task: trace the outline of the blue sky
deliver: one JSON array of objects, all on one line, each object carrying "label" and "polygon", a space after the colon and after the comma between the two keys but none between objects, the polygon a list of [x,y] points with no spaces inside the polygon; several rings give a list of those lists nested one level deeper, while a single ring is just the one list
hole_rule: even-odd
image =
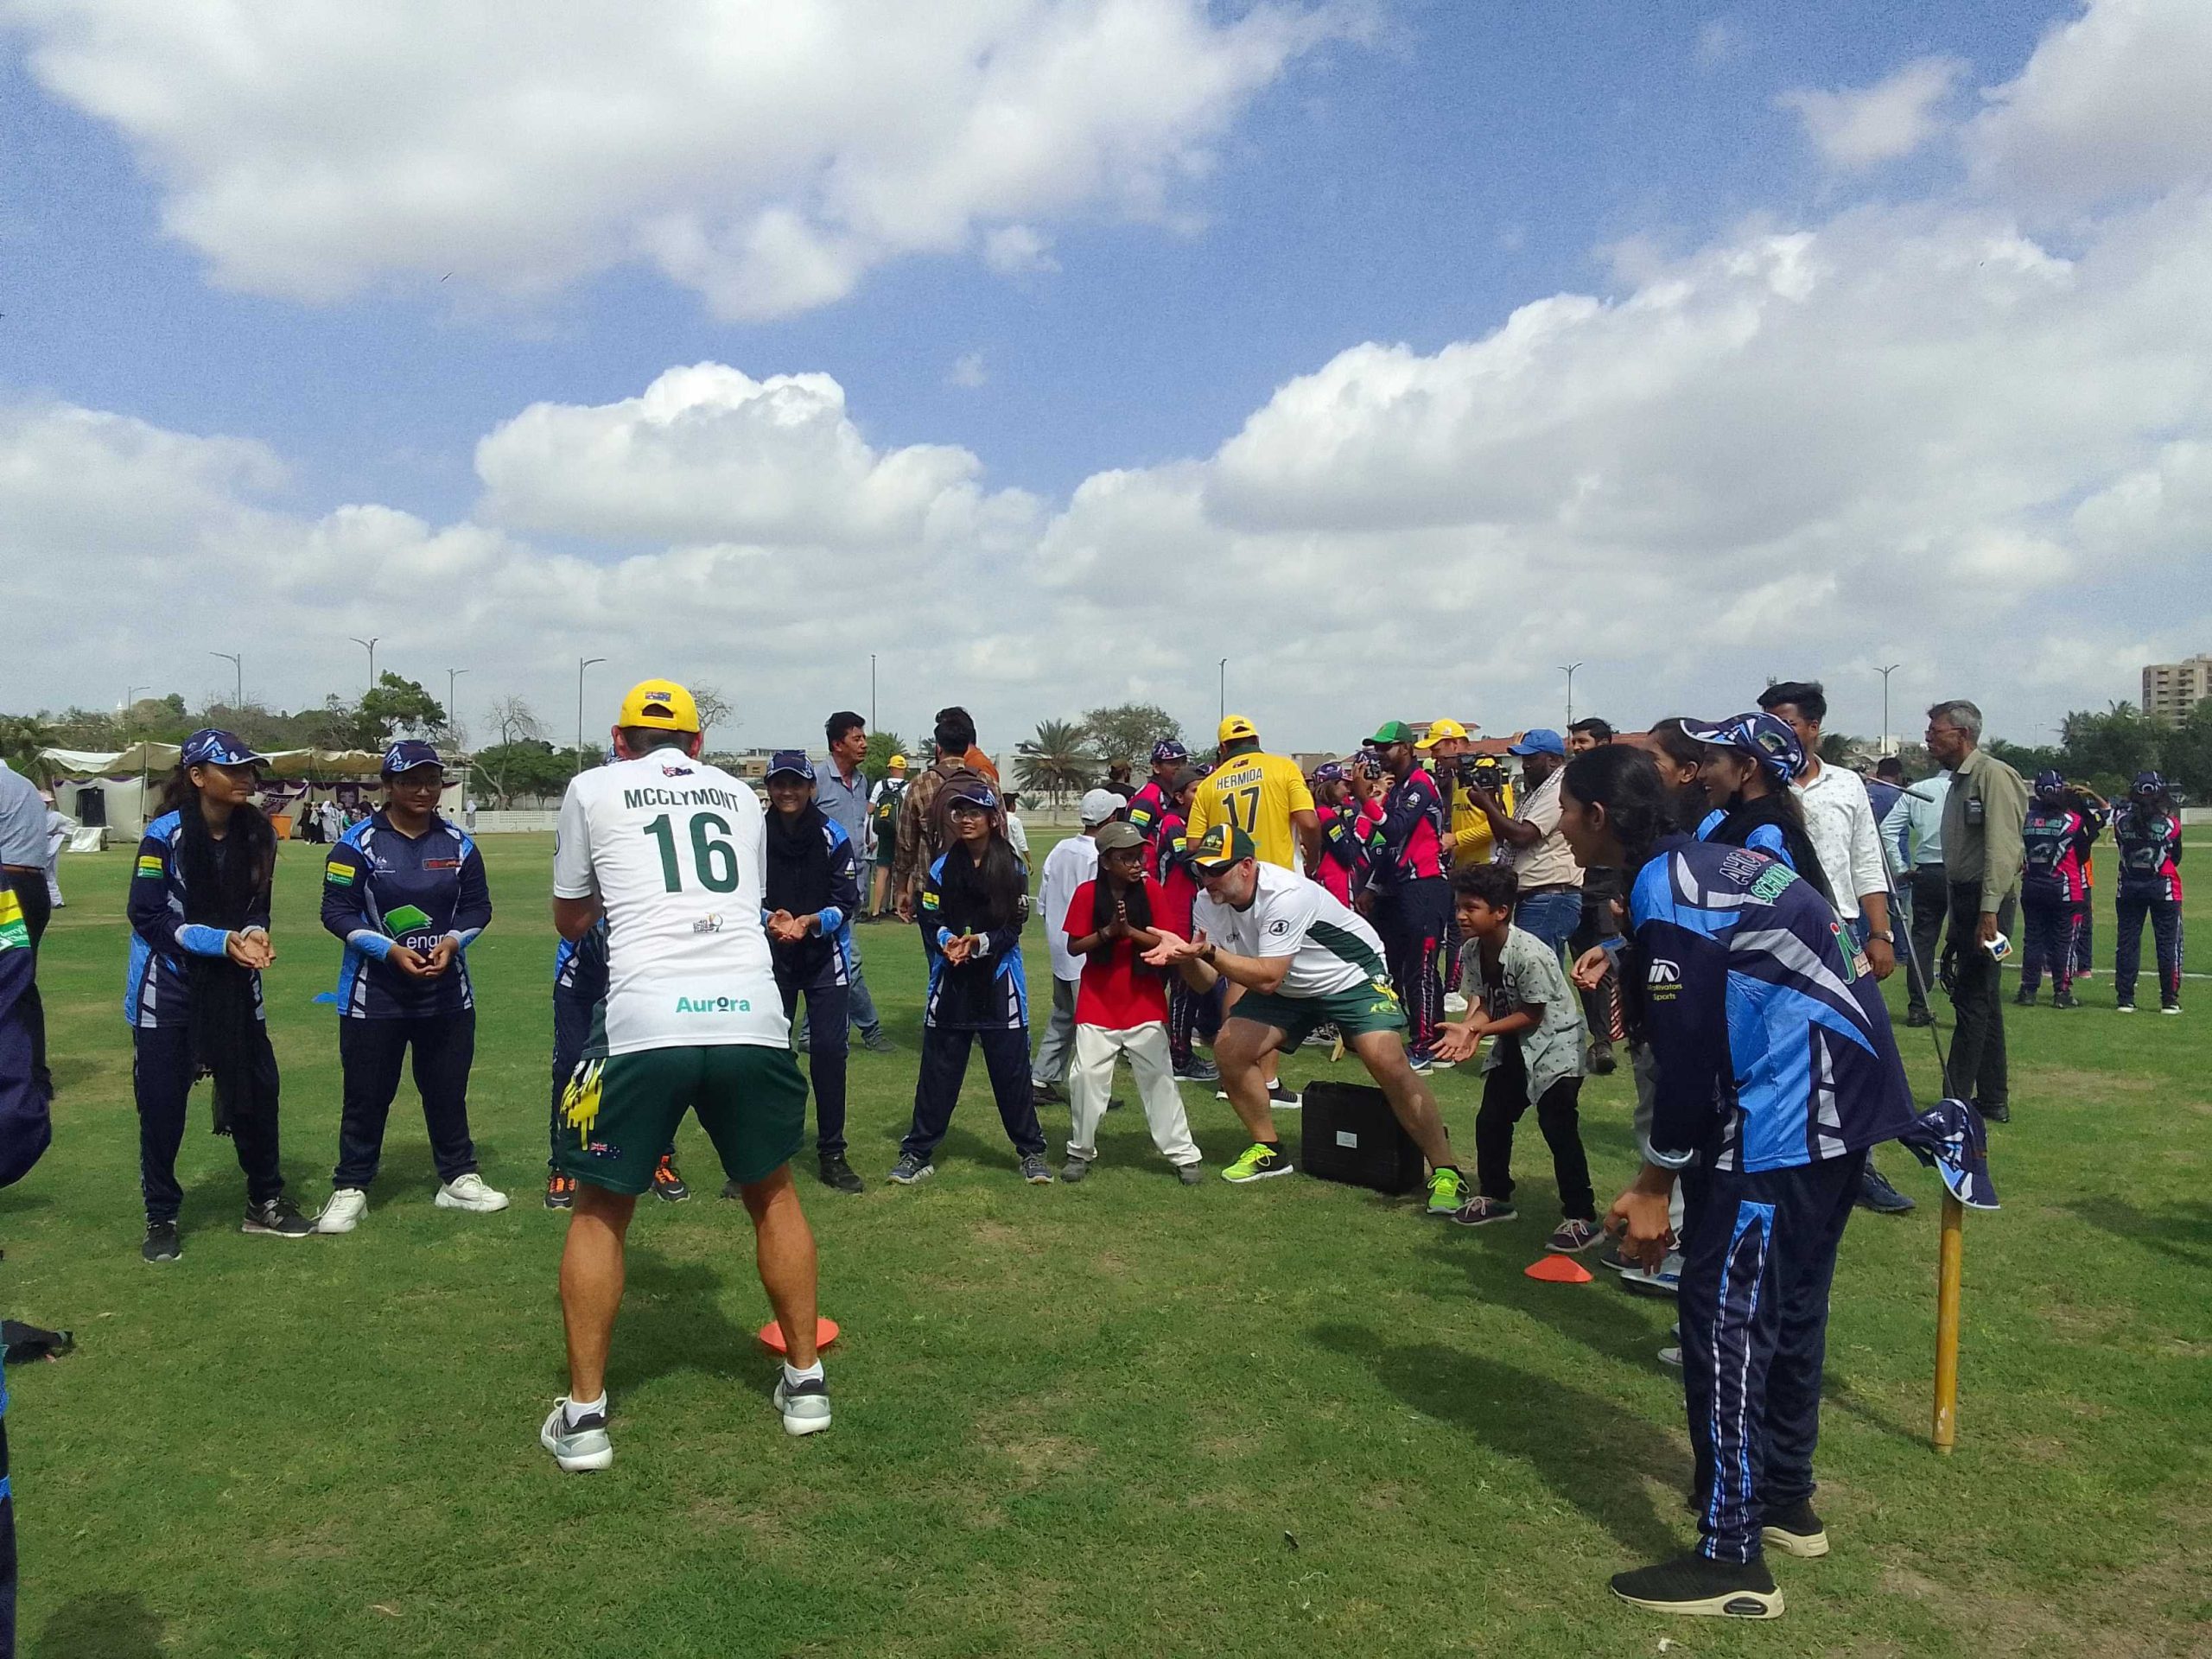
[{"label": "blue sky", "polygon": [[[2061,213],[2044,200],[1974,182],[1973,124],[1984,90],[2012,82],[2072,8],[1987,4],[1535,8],[1382,0],[1162,144],[1167,185],[1137,209],[1098,189],[1031,215],[1050,248],[1042,267],[1002,274],[978,250],[996,214],[986,200],[960,250],[874,254],[843,297],[747,318],[643,260],[587,257],[588,270],[530,293],[531,271],[487,254],[442,283],[421,270],[381,268],[368,228],[348,291],[329,296],[224,269],[253,226],[193,241],[162,230],[192,169],[256,165],[255,137],[225,133],[216,108],[186,138],[30,56],[72,41],[44,7],[20,16],[0,72],[0,238],[8,271],[0,394],[25,411],[64,407],[128,418],[187,441],[243,438],[264,446],[283,476],[223,483],[213,527],[189,504],[147,532],[205,580],[222,571],[222,512],[254,514],[255,535],[303,537],[346,504],[396,509],[441,533],[474,527],[527,545],[517,556],[612,561],[688,546],[741,545],[801,559],[812,540],[569,525],[547,512],[505,525],[484,514],[475,444],[533,403],[601,410],[636,397],[666,369],[696,363],[835,378],[857,435],[876,455],[916,445],[964,449],[985,501],[1027,501],[1038,550],[1069,537],[1084,480],[1116,468],[1160,477],[1204,466],[1287,385],[1368,342],[1404,346],[1422,363],[1497,331],[1518,308],[1564,294],[1622,302],[1734,238],[1847,223],[1853,213],[2006,215],[2054,251],[2095,240],[2096,213],[2140,200],[2145,186]],[[946,689],[1021,724],[1117,695],[1158,695],[1205,715],[1221,624],[1152,582],[1143,651],[1068,671],[999,671]],[[1866,87],[1926,59],[1958,60],[1924,113],[1943,132],[1872,163],[1836,162],[1785,93]],[[1600,707],[1658,683],[1663,706],[1619,709],[1630,720],[1730,697],[1772,632],[1748,613],[1722,677],[1705,658],[1640,650],[1580,619]],[[0,668],[0,703],[101,702],[149,642],[75,597],[73,621],[113,644]],[[2128,412],[2126,454],[1993,515],[1992,534],[2046,537],[2050,502],[2082,500],[2156,461],[2154,429],[2186,434],[2201,407],[2189,393],[2158,414]],[[256,690],[290,704],[353,677],[337,605],[326,631],[302,597]],[[1329,554],[1221,543],[1236,568],[1313,556],[1324,585],[1335,559],[1433,570],[1439,524],[1349,523],[1332,507],[1316,523],[1367,540]],[[2019,708],[2019,724],[2134,689],[2118,663],[2171,617],[2120,618],[2107,660],[2064,669]],[[1479,702],[1492,727],[1544,717],[1548,683],[1504,663],[1433,696],[1410,665],[1382,679],[1389,696]],[[556,676],[485,637],[490,619],[433,629],[403,605],[387,634],[418,629],[449,657],[465,639],[495,678],[559,707]],[[1112,579],[1030,595],[1023,631],[1108,644],[1096,620],[1127,605]],[[1872,632],[1863,616],[1847,629],[1806,618],[1772,671],[1799,669],[1824,632],[1838,636],[1833,669],[1932,640]],[[1367,658],[1398,653],[1386,615],[1417,619],[1420,581],[1392,582],[1379,614],[1332,618],[1323,632]],[[87,4],[101,28],[79,56],[124,86],[139,7]],[[943,660],[946,642],[889,618],[855,620],[887,656]],[[802,677],[761,695],[784,720],[836,693]],[[934,569],[944,552],[891,533],[880,569]],[[1283,688],[1301,741],[1321,743],[1326,698]],[[825,635],[795,644],[798,662],[855,648]],[[1284,682],[1296,655],[1269,647],[1261,685]],[[35,538],[45,493],[17,505],[19,537]],[[1592,571],[1568,557],[1560,579],[1586,598]],[[2052,619],[2023,619],[2021,649]]]}]

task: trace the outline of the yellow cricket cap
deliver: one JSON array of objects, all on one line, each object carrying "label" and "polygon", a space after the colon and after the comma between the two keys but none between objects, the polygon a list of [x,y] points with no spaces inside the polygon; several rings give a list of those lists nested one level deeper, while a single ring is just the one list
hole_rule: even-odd
[{"label": "yellow cricket cap", "polygon": [[1426,734],[1415,747],[1419,748],[1431,748],[1440,741],[1468,738],[1471,734],[1469,728],[1448,717],[1433,721],[1430,725]]},{"label": "yellow cricket cap", "polygon": [[696,702],[690,692],[680,684],[664,679],[647,679],[633,686],[623,699],[616,724],[621,728],[658,728],[696,734],[702,730]]},{"label": "yellow cricket cap", "polygon": [[908,766],[907,758],[902,753],[891,756],[887,765],[892,769],[903,770]]},{"label": "yellow cricket cap", "polygon": [[1258,739],[1258,734],[1255,726],[1249,718],[1242,715],[1231,715],[1222,720],[1217,729],[1217,743],[1224,744],[1232,741]]}]

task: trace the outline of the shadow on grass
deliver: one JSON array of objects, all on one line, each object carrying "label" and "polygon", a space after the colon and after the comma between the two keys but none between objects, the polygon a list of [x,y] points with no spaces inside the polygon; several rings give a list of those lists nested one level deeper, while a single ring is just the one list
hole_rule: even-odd
[{"label": "shadow on grass", "polygon": [[136,1592],[104,1592],[79,1598],[59,1607],[48,1619],[35,1652],[35,1659],[160,1659],[164,1651],[165,1624]]},{"label": "shadow on grass", "polygon": [[639,1248],[633,1239],[627,1252],[625,1293],[607,1376],[611,1387],[626,1389],[675,1372],[688,1370],[748,1382],[766,1373],[770,1356],[753,1331],[732,1321],[721,1305],[739,1274],[752,1283],[750,1251],[741,1261],[715,1265],[673,1262],[650,1249]]},{"label": "shadow on grass", "polygon": [[1688,1488],[1688,1462],[1658,1426],[1609,1398],[1545,1375],[1437,1344],[1390,1344],[1363,1326],[1325,1324],[1309,1332],[1316,1345],[1369,1366],[1382,1386],[1414,1410],[1465,1431],[1498,1454],[1530,1466],[1551,1490],[1632,1551],[1654,1557],[1673,1554],[1682,1546],[1676,1514],[1656,1509],[1647,1477],[1677,1494]]},{"label": "shadow on grass", "polygon": [[2095,1194],[2074,1198],[2065,1206],[2072,1215],[2091,1227],[2196,1268],[2212,1268],[2212,1205],[2201,1200],[2172,1203],[2156,1211],[2145,1211],[2114,1195]]},{"label": "shadow on grass", "polygon": [[1578,1286],[1546,1283],[1527,1278],[1525,1267],[1544,1254],[1542,1233],[1514,1232],[1516,1223],[1503,1223],[1477,1230],[1446,1226],[1434,1240],[1428,1253],[1465,1273],[1471,1294],[1483,1302],[1509,1308],[1554,1329],[1602,1357],[1648,1369],[1656,1367],[1656,1350],[1664,1344],[1674,1306],[1671,1298],[1632,1296],[1623,1290],[1610,1272],[1601,1271],[1591,1283]]}]

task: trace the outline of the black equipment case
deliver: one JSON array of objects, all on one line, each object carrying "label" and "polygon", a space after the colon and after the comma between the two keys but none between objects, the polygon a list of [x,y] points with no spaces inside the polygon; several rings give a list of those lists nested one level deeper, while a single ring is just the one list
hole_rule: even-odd
[{"label": "black equipment case", "polygon": [[1426,1162],[1420,1149],[1399,1124],[1384,1093],[1377,1087],[1317,1081],[1307,1085],[1303,1096],[1299,1164],[1310,1176],[1363,1186],[1389,1195],[1404,1195],[1422,1185]]}]

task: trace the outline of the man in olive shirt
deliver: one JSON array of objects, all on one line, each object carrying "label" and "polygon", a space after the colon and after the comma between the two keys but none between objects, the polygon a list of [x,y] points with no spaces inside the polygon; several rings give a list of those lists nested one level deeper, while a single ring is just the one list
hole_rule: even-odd
[{"label": "man in olive shirt", "polygon": [[1946,1081],[1947,1094],[1974,1103],[1986,1120],[2009,1122],[2008,1084],[1999,990],[2000,964],[1986,948],[2008,918],[2024,857],[2023,829],[2029,799],[2026,786],[2017,770],[1979,749],[1982,714],[1973,702],[1953,699],[1930,708],[1925,741],[1933,759],[1953,774],[1943,810],[1942,846],[1949,900],[1949,950],[1956,963],[1951,995],[1957,1020]]}]

